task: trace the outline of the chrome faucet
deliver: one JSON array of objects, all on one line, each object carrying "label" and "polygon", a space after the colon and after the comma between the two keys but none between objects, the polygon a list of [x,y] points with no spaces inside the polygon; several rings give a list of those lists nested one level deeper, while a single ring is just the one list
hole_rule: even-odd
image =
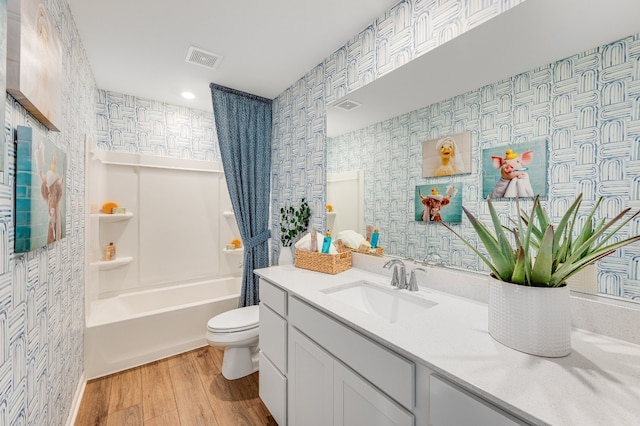
[{"label": "chrome faucet", "polygon": [[409,291],[419,291],[419,288],[417,284],[416,271],[422,271],[426,273],[428,272],[423,268],[417,267],[418,268],[414,268],[411,272],[408,288]]},{"label": "chrome faucet", "polygon": [[[391,285],[400,289],[407,289],[406,274],[406,268],[404,262],[398,259],[392,259],[386,263],[383,267],[387,269],[394,267],[393,272],[393,276],[391,281]],[[397,270],[399,266],[400,271]]]}]

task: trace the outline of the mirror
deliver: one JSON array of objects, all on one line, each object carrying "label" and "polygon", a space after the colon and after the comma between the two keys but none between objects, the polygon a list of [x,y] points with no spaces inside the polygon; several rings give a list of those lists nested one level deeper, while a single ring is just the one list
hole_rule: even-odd
[{"label": "mirror", "polygon": [[[439,226],[413,221],[415,185],[444,183],[443,178],[421,178],[421,142],[466,131],[472,134],[472,175],[448,177],[446,182],[462,183],[464,203],[482,209],[479,159],[483,148],[518,143],[540,135],[549,137],[549,148],[553,153],[548,172],[550,187],[549,208],[556,212],[563,208],[562,201],[555,201],[554,197],[572,196],[577,190],[590,195],[590,200],[603,193],[610,210],[615,211],[621,204],[628,205],[629,192],[636,193],[639,178],[628,168],[624,175],[624,161],[631,159],[630,137],[625,132],[624,122],[633,113],[624,91],[632,72],[617,74],[622,69],[637,69],[638,63],[626,53],[638,47],[637,37],[627,37],[639,31],[633,17],[640,13],[640,3],[627,0],[616,0],[616,7],[629,12],[604,15],[600,7],[575,0],[560,2],[543,0],[525,2],[432,50],[327,106],[327,172],[334,173],[359,169],[363,171],[365,193],[363,223],[371,223],[380,229],[380,242],[386,253],[421,260],[432,250],[442,254],[448,266],[486,270],[476,257],[469,254],[455,238]],[[639,299],[619,277],[627,276],[628,259],[610,256],[599,272],[599,291],[630,299]],[[624,181],[625,191],[606,194],[604,181]],[[622,149],[603,150],[601,145],[604,138]],[[346,100],[353,107],[349,112],[335,107]],[[505,202],[500,205],[505,216],[512,207]]]}]

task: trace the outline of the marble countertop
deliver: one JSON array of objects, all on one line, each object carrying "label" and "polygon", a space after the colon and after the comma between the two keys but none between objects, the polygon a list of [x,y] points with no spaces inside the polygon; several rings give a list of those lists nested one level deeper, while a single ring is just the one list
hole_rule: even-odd
[{"label": "marble countertop", "polygon": [[[534,424],[573,425],[640,425],[640,345],[630,343],[578,329],[572,329],[572,353],[564,358],[547,358],[529,355],[507,348],[490,337],[487,327],[487,304],[429,288],[429,276],[421,281],[418,295],[437,304],[406,320],[390,323],[336,300],[322,290],[361,280],[366,280],[388,286],[390,281],[386,276],[355,268],[336,275],[329,275],[301,269],[288,265],[255,270],[259,276],[295,295],[381,344],[414,361],[422,364],[491,402]],[[449,278],[452,283],[467,276],[453,272]]]}]

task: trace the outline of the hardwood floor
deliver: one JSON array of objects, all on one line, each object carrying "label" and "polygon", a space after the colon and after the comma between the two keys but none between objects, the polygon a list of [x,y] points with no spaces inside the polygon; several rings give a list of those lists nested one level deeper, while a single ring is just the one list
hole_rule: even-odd
[{"label": "hardwood floor", "polygon": [[233,381],[227,381],[221,374],[223,350],[209,346],[88,382],[81,403],[75,425],[80,426],[104,425],[109,426],[190,426],[194,425],[231,426],[276,425],[275,421],[258,396],[258,373]]}]

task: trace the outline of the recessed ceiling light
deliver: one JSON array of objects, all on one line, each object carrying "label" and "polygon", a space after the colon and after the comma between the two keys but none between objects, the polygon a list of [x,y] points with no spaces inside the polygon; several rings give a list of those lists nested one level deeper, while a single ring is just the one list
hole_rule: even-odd
[{"label": "recessed ceiling light", "polygon": [[188,99],[190,100],[195,98],[195,95],[193,93],[185,91],[186,92],[182,92],[181,94],[183,98]]}]

